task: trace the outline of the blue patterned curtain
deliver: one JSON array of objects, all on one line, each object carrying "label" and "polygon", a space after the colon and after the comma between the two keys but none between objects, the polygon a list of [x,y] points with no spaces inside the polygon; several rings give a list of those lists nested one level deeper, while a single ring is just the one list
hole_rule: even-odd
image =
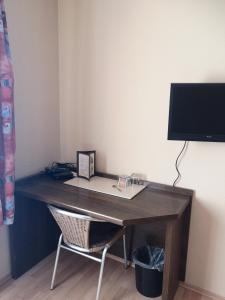
[{"label": "blue patterned curtain", "polygon": [[8,37],[8,32],[7,28],[6,15],[4,5],[4,0],[0,0],[0,225],[5,224],[9,225],[13,223],[14,215],[14,189],[15,167],[15,138],[14,115],[14,106],[13,87],[14,85],[13,72]]}]

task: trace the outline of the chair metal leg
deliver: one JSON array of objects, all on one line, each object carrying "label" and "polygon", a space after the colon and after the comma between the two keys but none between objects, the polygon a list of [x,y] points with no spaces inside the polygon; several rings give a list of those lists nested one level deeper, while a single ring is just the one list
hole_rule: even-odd
[{"label": "chair metal leg", "polygon": [[123,237],[123,241],[124,255],[124,266],[126,270],[128,266],[127,260],[127,256],[126,245],[126,235],[124,232]]},{"label": "chair metal leg", "polygon": [[56,273],[58,263],[61,246],[62,240],[62,233],[59,238],[57,250],[55,261],[53,273],[52,278],[51,284],[51,288],[49,289],[53,290],[54,289],[54,285]]},{"label": "chair metal leg", "polygon": [[106,254],[108,249],[108,247],[106,246],[103,251],[101,263],[99,278],[98,282],[98,286],[97,291],[96,300],[99,300],[100,296],[100,292],[102,283],[102,279],[104,267]]}]

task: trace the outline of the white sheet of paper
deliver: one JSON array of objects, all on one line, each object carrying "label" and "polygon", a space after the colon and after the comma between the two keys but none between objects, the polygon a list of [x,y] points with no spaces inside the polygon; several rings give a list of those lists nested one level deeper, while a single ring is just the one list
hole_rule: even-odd
[{"label": "white sheet of paper", "polygon": [[147,186],[141,185],[135,185],[137,184],[128,187],[120,192],[120,191],[112,186],[117,184],[117,181],[115,180],[110,179],[102,177],[94,176],[89,181],[83,178],[74,178],[63,183],[73,186],[90,190],[111,195],[128,199],[131,199],[144,189]]}]

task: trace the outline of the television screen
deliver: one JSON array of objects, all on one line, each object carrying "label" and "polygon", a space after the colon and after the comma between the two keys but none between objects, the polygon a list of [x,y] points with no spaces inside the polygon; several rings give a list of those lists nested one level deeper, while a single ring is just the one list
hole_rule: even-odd
[{"label": "television screen", "polygon": [[199,141],[225,141],[225,83],[174,83],[171,84],[170,99],[169,128],[168,126],[168,140],[174,140]]}]

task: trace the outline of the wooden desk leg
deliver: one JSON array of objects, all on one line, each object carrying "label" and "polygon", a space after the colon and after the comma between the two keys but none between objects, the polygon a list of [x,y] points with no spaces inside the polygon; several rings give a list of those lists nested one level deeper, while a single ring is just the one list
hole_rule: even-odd
[{"label": "wooden desk leg", "polygon": [[186,269],[187,258],[188,248],[189,234],[190,226],[191,208],[192,205],[191,200],[190,202],[182,217],[182,221],[181,238],[181,249],[180,268],[180,272],[179,281],[185,281]]},{"label": "wooden desk leg", "polygon": [[179,280],[180,253],[181,248],[180,237],[180,228],[181,220],[174,220],[176,221],[171,221],[167,223],[166,231],[165,246],[165,261],[164,270],[163,287],[162,300],[173,300],[178,286]]}]

